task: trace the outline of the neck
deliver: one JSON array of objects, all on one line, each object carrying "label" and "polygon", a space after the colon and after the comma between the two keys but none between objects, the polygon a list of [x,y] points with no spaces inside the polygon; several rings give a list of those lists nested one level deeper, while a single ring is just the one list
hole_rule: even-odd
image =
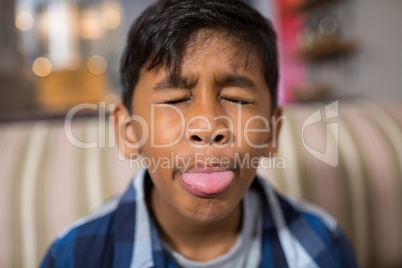
[{"label": "neck", "polygon": [[184,216],[168,203],[164,199],[152,186],[149,204],[161,238],[169,247],[178,252],[187,258],[197,261],[207,261],[215,258],[227,252],[233,247],[237,240],[238,235],[241,229],[242,215],[242,208],[240,203],[227,215],[221,219],[210,222],[201,222]]}]

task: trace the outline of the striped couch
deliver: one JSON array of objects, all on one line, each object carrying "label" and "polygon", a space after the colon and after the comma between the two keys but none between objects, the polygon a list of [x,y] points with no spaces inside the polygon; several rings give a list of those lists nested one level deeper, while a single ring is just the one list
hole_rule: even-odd
[{"label": "striped couch", "polygon": [[[353,245],[361,267],[402,267],[402,103],[397,101],[375,102],[357,100],[352,102],[340,101],[339,107],[320,104],[286,106],[282,132],[279,141],[279,153],[273,158],[264,162],[258,172],[272,183],[280,192],[318,204],[337,218]],[[95,117],[73,120],[71,132],[66,135],[64,120],[41,120],[6,123],[0,123],[0,267],[34,267],[38,265],[49,244],[59,232],[109,198],[123,191],[137,169],[136,164],[120,160],[113,141],[114,137],[107,127]],[[81,149],[71,143],[71,139],[88,143],[97,142],[95,148]]]}]

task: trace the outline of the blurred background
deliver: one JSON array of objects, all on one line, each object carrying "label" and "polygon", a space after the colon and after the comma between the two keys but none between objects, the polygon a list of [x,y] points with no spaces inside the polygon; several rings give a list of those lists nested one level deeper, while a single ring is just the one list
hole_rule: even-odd
[{"label": "blurred background", "polygon": [[[272,21],[277,32],[280,61],[279,101],[284,107],[285,120],[280,134],[278,156],[271,158],[273,166],[257,171],[262,176],[268,179],[279,192],[317,204],[336,218],[350,240],[362,268],[402,268],[402,149],[402,0],[244,0]],[[113,196],[124,191],[138,167],[130,161],[120,161],[114,139],[113,122],[107,118],[107,105],[119,99],[121,89],[119,81],[119,61],[130,25],[142,11],[154,1],[144,0],[0,0],[0,267],[37,267],[51,242],[63,230]],[[65,119],[68,111],[73,107],[83,103],[89,103],[98,109],[80,110],[71,121]],[[311,150],[331,156],[338,160],[336,165],[326,164],[311,154]],[[318,119],[305,128],[305,121],[317,114]],[[285,159],[285,166],[279,167],[275,165],[281,159]],[[334,152],[327,150],[329,144],[336,144]]]},{"label": "blurred background", "polygon": [[[62,114],[77,104],[86,102],[96,103],[120,93],[119,74],[119,61],[128,31],[133,20],[153,1],[139,0],[106,0],[2,0],[0,11],[0,118],[11,120],[29,115],[38,114],[42,115]],[[345,99],[358,97],[377,98],[400,98],[402,81],[402,34],[400,30],[402,23],[402,2],[397,0],[378,1],[372,0],[247,0],[248,3],[272,20],[279,37],[281,75],[280,92],[280,102],[285,104],[301,101],[309,101],[328,98]]]}]

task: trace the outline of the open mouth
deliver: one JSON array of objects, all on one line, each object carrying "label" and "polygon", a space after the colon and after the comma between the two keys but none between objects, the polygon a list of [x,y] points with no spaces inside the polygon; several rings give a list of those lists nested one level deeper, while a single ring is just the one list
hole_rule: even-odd
[{"label": "open mouth", "polygon": [[234,174],[233,170],[210,168],[206,168],[190,170],[180,174],[180,182],[189,193],[195,196],[203,198],[207,198],[219,196],[229,189],[234,179]]}]

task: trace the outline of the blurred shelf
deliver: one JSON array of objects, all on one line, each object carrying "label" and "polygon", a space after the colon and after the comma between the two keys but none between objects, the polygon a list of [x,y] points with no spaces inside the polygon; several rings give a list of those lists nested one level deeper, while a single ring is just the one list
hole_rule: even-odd
[{"label": "blurred shelf", "polygon": [[301,58],[307,60],[316,60],[323,59],[331,57],[343,55],[351,53],[357,50],[358,46],[357,41],[353,40],[341,40],[334,39],[330,40],[317,42],[313,45],[303,48],[297,51],[297,55]]},{"label": "blurred shelf", "polygon": [[331,93],[332,86],[330,84],[322,82],[316,82],[318,81],[314,82],[306,82],[293,87],[293,88],[292,92],[295,100],[300,102],[301,101],[310,101],[321,100],[326,99],[330,97]]},{"label": "blurred shelf", "polygon": [[49,75],[45,77],[37,78],[37,94],[40,107],[45,111],[53,113],[62,113],[69,110],[77,105],[86,103],[99,104],[109,92],[111,87],[109,83],[108,78],[104,75],[96,75],[91,73],[86,67],[82,66],[75,70],[62,70],[50,73]]},{"label": "blurred shelf", "polygon": [[297,4],[296,4],[289,6],[289,11],[295,13],[299,13],[306,12],[320,6],[336,1],[337,0],[302,0]]}]

